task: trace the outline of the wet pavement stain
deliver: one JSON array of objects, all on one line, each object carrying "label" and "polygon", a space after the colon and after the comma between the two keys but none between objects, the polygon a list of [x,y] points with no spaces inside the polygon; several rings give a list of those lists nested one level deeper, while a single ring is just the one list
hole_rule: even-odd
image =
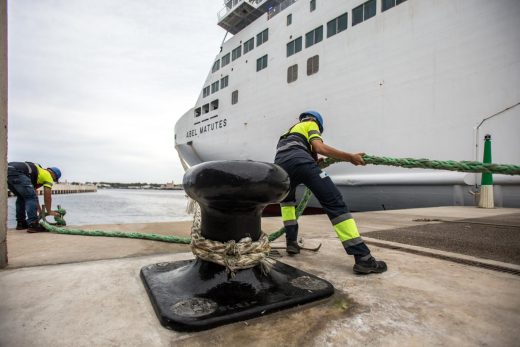
[{"label": "wet pavement stain", "polygon": [[327,325],[335,321],[366,312],[368,309],[355,302],[345,293],[337,291],[332,297],[313,304],[305,305],[267,315],[263,317],[240,322],[224,326],[207,331],[186,335],[186,338],[176,342],[176,345],[185,346],[234,346],[238,345],[259,346],[313,346],[315,338],[324,331]]}]

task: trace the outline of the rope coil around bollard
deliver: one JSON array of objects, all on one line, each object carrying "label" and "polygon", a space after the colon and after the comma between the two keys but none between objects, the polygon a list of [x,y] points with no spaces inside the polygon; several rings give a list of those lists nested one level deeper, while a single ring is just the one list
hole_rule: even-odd
[{"label": "rope coil around bollard", "polygon": [[[196,207],[192,229],[191,248],[194,255],[200,259],[219,264],[225,267],[228,272],[233,276],[237,270],[245,269],[253,267],[262,262],[268,257],[271,249],[268,237],[265,233],[262,233],[258,241],[254,241],[249,237],[243,238],[237,242],[233,240],[224,243],[212,240],[206,239],[201,235],[201,212],[199,207]],[[268,263],[264,263],[264,270]]]},{"label": "rope coil around bollard", "polygon": [[[485,173],[512,175],[520,175],[520,165],[500,164],[491,163],[487,164],[473,161],[444,161],[424,159],[379,157],[364,154],[363,158],[367,164],[376,165],[394,166],[408,168],[417,168],[456,171],[462,172]],[[62,228],[46,221],[44,216],[39,222],[44,228],[50,232],[61,234],[112,237],[132,238],[183,244],[192,244],[192,238],[157,234],[137,233],[131,233],[115,231],[87,230]],[[310,190],[306,188],[303,196],[296,209],[296,217],[299,218],[305,209],[311,196]],[[284,227],[270,234],[266,239],[270,242],[274,241],[285,233]],[[338,159],[327,158],[320,163],[320,168],[325,168],[331,165],[343,161]],[[235,261],[228,260],[229,264],[233,263],[232,268],[236,265]],[[259,253],[266,253],[261,247]],[[197,244],[202,239],[198,238],[195,242]]]}]

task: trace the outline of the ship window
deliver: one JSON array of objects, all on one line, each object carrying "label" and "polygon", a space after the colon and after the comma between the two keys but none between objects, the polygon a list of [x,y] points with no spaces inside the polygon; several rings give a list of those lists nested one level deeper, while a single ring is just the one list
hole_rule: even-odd
[{"label": "ship window", "polygon": [[366,20],[375,16],[376,14],[376,0],[372,0],[367,2],[364,4],[364,20]]},{"label": "ship window", "polygon": [[258,34],[257,33],[256,39],[257,43],[256,45],[257,47],[262,44],[268,41],[268,29],[265,29],[265,30]]},{"label": "ship window", "polygon": [[217,81],[211,84],[211,92],[212,94],[218,91],[219,89],[219,81]]},{"label": "ship window", "polygon": [[222,78],[221,77],[220,84],[220,89],[223,89],[227,87],[228,85],[229,78],[230,77],[226,76]]},{"label": "ship window", "polygon": [[402,3],[407,0],[383,0],[382,3],[382,11],[385,11],[393,7]]},{"label": "ship window", "polygon": [[346,13],[332,20],[327,23],[327,38],[347,29],[348,23],[348,13]]},{"label": "ship window", "polygon": [[312,57],[307,60],[307,75],[311,75],[317,73],[319,70],[319,55],[317,55]]},{"label": "ship window", "polygon": [[215,61],[213,66],[212,68],[212,72],[215,72],[219,70],[220,68],[220,60],[216,60],[218,61]]},{"label": "ship window", "polygon": [[232,92],[231,97],[231,102],[233,105],[238,103],[238,90],[236,90]]},{"label": "ship window", "polygon": [[211,105],[211,110],[215,110],[218,109],[219,105],[219,100],[217,99],[215,100],[213,100],[210,105]]},{"label": "ship window", "polygon": [[352,10],[352,24],[353,26],[362,22],[376,15],[376,0],[370,0]]},{"label": "ship window", "polygon": [[236,60],[237,59],[241,56],[241,50],[242,46],[238,46],[238,47],[232,50],[232,61]]},{"label": "ship window", "polygon": [[251,39],[247,41],[243,44],[244,48],[244,54],[245,54],[254,49],[254,38],[251,38]]},{"label": "ship window", "polygon": [[291,83],[297,80],[298,76],[298,65],[296,64],[291,66],[290,66],[287,71],[287,83]]},{"label": "ship window", "polygon": [[222,67],[223,67],[229,64],[230,62],[230,53],[228,53],[222,57]]},{"label": "ship window", "polygon": [[352,26],[353,26],[362,22],[363,20],[363,5],[360,5],[352,10]]},{"label": "ship window", "polygon": [[298,38],[292,41],[287,44],[287,57],[299,52],[302,50],[302,37],[298,37]]},{"label": "ship window", "polygon": [[292,14],[288,14],[290,15],[287,15],[287,26],[291,25],[292,23]]},{"label": "ship window", "polygon": [[265,55],[258,59],[257,60],[257,71],[258,71],[262,70],[266,68],[268,63],[267,57],[269,56]]},{"label": "ship window", "polygon": [[321,26],[311,31],[306,34],[306,43],[305,47],[307,48],[323,40],[323,26]]},{"label": "ship window", "polygon": [[194,110],[194,115],[195,117],[199,117],[201,114],[201,108],[199,107]]},{"label": "ship window", "polygon": [[203,89],[203,97],[207,97],[210,93],[210,87],[208,86],[204,88]]},{"label": "ship window", "polygon": [[310,10],[311,12],[315,10],[316,8],[316,0],[310,0]]},{"label": "ship window", "polygon": [[209,112],[209,104],[206,104],[202,106],[202,113],[205,114]]}]

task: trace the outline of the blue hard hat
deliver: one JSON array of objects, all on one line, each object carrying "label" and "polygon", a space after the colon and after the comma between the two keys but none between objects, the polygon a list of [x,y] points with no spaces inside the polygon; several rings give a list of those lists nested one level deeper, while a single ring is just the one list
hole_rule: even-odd
[{"label": "blue hard hat", "polygon": [[314,118],[318,124],[319,128],[321,133],[323,133],[324,128],[324,124],[322,116],[317,112],[315,111],[307,111],[301,114],[300,113],[299,119],[300,121],[304,118],[309,116]]},{"label": "blue hard hat", "polygon": [[58,181],[61,176],[61,170],[59,168],[55,167],[49,167],[51,168],[46,169],[51,171],[53,172],[55,177],[56,177],[56,181]]}]

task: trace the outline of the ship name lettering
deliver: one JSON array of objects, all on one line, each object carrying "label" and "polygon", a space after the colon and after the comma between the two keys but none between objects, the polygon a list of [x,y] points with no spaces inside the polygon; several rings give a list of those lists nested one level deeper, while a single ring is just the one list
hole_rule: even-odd
[{"label": "ship name lettering", "polygon": [[187,138],[195,136],[197,136],[197,132],[196,129],[192,129],[188,131],[187,130],[186,136]]},{"label": "ship name lettering", "polygon": [[227,119],[221,119],[223,120],[216,121],[205,125],[200,127],[199,129],[199,133],[201,134],[209,131],[213,131],[217,129],[223,128],[227,126]]}]

